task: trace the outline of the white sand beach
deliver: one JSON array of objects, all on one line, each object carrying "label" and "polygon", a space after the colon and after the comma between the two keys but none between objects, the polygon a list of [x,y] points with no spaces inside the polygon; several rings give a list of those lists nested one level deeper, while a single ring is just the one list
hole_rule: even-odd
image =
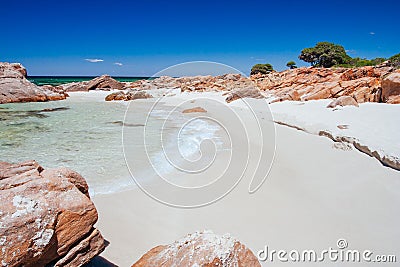
[{"label": "white sand beach", "polygon": [[[98,228],[110,244],[100,256],[119,266],[130,266],[150,249],[158,245],[167,244],[197,230],[209,229],[219,234],[229,233],[237,238],[256,253],[267,245],[270,249],[300,250],[313,249],[319,251],[336,246],[337,239],[343,238],[347,240],[349,249],[368,249],[377,254],[395,254],[400,248],[398,241],[400,237],[398,206],[400,202],[400,172],[384,166],[377,160],[355,149],[344,150],[335,148],[331,139],[313,134],[321,130],[328,130],[335,134],[345,133],[362,141],[374,148],[394,156],[400,157],[397,135],[400,130],[398,120],[399,108],[394,105],[366,103],[357,108],[347,107],[333,111],[325,108],[329,100],[305,102],[284,102],[271,105],[274,119],[306,129],[309,133],[285,126],[276,124],[276,151],[271,170],[264,184],[253,194],[247,193],[252,176],[248,171],[234,190],[217,202],[200,208],[183,208],[171,207],[154,200],[138,188],[106,195],[96,195],[92,197],[99,214]],[[173,106],[183,100],[201,97],[222,100],[222,95],[214,93],[184,94],[162,99],[164,104]],[[200,100],[189,100],[189,106],[201,106],[207,110],[207,116],[225,112],[220,105],[208,105]],[[259,139],[251,139],[251,148],[270,149],[275,147],[268,134]],[[240,114],[246,114],[240,100],[228,105]],[[236,147],[233,153],[245,153],[246,136],[242,136],[243,144]],[[365,263],[344,263],[340,266],[365,266]],[[257,162],[250,157],[249,169],[255,167]],[[339,130],[336,125],[349,125],[347,130]],[[318,266],[336,266],[335,263],[325,262]],[[253,129],[250,122],[248,130],[251,137]],[[234,135],[238,135],[240,130],[231,129]],[[263,266],[272,266],[268,261],[262,262]],[[297,266],[310,266],[306,263],[297,263]],[[219,153],[220,157],[227,157],[228,153]],[[286,264],[274,261],[274,266]],[[265,120],[265,124],[271,127],[271,123]]]}]

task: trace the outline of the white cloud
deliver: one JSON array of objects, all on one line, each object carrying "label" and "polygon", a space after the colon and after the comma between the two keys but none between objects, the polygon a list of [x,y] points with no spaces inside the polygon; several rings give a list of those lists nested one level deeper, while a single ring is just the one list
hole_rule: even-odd
[{"label": "white cloud", "polygon": [[345,50],[346,53],[352,54],[356,54],[357,52],[358,51],[351,49]]},{"label": "white cloud", "polygon": [[372,35],[375,35],[375,32],[371,32],[368,34]]},{"label": "white cloud", "polygon": [[115,62],[114,65],[122,66],[123,64],[119,62]]},{"label": "white cloud", "polygon": [[87,61],[93,63],[103,62],[105,60],[101,59],[84,59]]}]

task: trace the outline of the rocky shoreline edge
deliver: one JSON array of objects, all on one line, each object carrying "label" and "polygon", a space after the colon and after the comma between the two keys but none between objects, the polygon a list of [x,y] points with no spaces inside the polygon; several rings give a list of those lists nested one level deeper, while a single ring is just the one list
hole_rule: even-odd
[{"label": "rocky shoreline edge", "polygon": [[248,78],[238,74],[228,74],[217,76],[198,76],[174,78],[167,76],[162,76],[154,79],[131,82],[120,82],[107,75],[100,76],[89,81],[77,82],[56,86],[47,85],[41,86],[34,85],[26,79],[27,73],[26,69],[19,63],[0,63],[0,103],[47,101],[60,100],[67,98],[69,92],[82,92],[94,90],[117,90],[106,97],[105,101],[122,100],[132,100],[152,97],[150,90],[165,89],[178,89],[182,92],[223,92],[226,96],[226,101],[231,102],[241,98],[267,98],[270,103],[288,100],[297,101],[305,101],[323,99],[335,99],[345,95],[354,99],[356,103],[372,102],[394,104],[400,104],[400,70],[384,63],[380,65],[355,68],[325,68],[305,67],[287,70],[280,72],[273,71],[267,74],[255,74]]}]

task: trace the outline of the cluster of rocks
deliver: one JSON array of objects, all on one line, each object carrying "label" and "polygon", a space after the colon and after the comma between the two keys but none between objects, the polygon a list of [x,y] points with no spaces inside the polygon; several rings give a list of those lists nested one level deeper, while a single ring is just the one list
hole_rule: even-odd
[{"label": "cluster of rocks", "polygon": [[158,78],[146,80],[140,80],[128,84],[128,87],[138,90],[170,89],[179,89],[183,92],[190,92],[197,91],[201,92],[206,91],[229,91],[235,88],[247,86],[253,86],[250,80],[244,77],[239,74],[224,74],[226,75],[214,76],[188,76],[176,78],[171,77],[167,76],[162,76]]},{"label": "cluster of rocks", "polygon": [[27,73],[26,69],[22,65],[18,63],[14,63],[0,62],[0,104],[6,103],[21,102],[39,102],[65,99],[68,95],[63,92],[55,92],[46,87],[40,87],[30,82],[26,79]]},{"label": "cluster of rocks", "polygon": [[286,100],[303,101],[334,98],[338,98],[342,96],[348,96],[354,99],[356,103],[371,102],[381,102],[394,104],[400,103],[399,80],[400,71],[386,65],[370,66],[358,68],[316,68],[310,67],[287,70],[282,72],[272,72],[268,74],[260,74],[252,75],[249,79],[238,74],[229,74],[217,76],[197,76],[176,78],[164,76],[158,78],[127,83],[128,93],[116,93],[106,99],[111,100],[131,100],[133,95],[140,91],[163,89],[178,89],[182,92],[202,92],[225,91],[227,103],[242,98],[262,98],[269,95],[273,98],[272,103]]},{"label": "cluster of rocks", "polygon": [[127,92],[121,91],[115,92],[105,97],[105,101],[111,101],[124,100],[126,101],[138,99],[143,99],[152,98],[152,95],[149,94],[145,91],[144,91],[131,90]]},{"label": "cluster of rocks", "polygon": [[46,85],[39,87],[29,82],[26,78],[26,69],[19,63],[0,63],[0,103],[59,100],[64,99],[68,96],[67,92],[98,90],[120,90],[119,92],[113,93],[106,97],[106,101],[143,99],[153,97],[145,91],[161,89],[178,89],[182,92],[205,92],[221,91],[225,92],[227,103],[242,98],[262,98],[266,96],[273,96],[272,102],[288,100],[303,101],[333,98],[344,96],[352,97],[357,103],[370,102],[379,102],[395,104],[400,103],[400,70],[396,70],[392,67],[385,65],[356,68],[312,68],[314,67],[292,69],[280,72],[272,72],[268,74],[257,74],[247,78],[238,74],[228,74],[217,76],[196,76],[175,78],[164,76],[158,78],[125,83],[118,81],[107,75],[100,76],[89,81],[71,83],[57,86]]},{"label": "cluster of rocks", "polygon": [[139,80],[131,83],[127,83],[128,93],[118,92],[106,97],[106,100],[131,100],[145,97],[131,97],[135,96],[142,91],[165,89],[171,90],[178,89],[182,92],[213,92],[222,91],[226,92],[226,101],[229,102],[245,97],[258,98],[262,98],[260,91],[250,79],[238,74],[224,74],[226,75],[214,76],[188,76],[176,78],[166,76],[162,76],[158,78],[146,80]]},{"label": "cluster of rocks", "polygon": [[302,101],[335,98],[343,96],[350,96],[358,103],[369,102],[400,103],[399,91],[398,87],[400,83],[395,81],[399,75],[399,71],[395,71],[392,67],[384,66],[379,66],[373,67],[369,66],[367,67],[355,68],[351,69],[345,68],[301,68],[288,70],[281,72],[274,72],[264,75],[260,74],[254,75],[251,78],[260,89],[276,97],[275,101],[282,101],[287,100]]},{"label": "cluster of rocks", "polygon": [[0,162],[0,244],[1,266],[45,266],[49,264],[56,266],[82,266],[104,250],[105,242],[101,234],[94,226],[98,218],[97,211],[89,196],[87,183],[82,176],[75,172],[66,168],[50,169],[45,170],[34,160],[15,164]]},{"label": "cluster of rocks", "polygon": [[204,231],[191,234],[169,245],[161,245],[153,248],[140,258],[132,267],[163,266],[167,267],[172,266],[203,266],[207,267],[216,266],[258,267],[261,266],[256,256],[246,247],[238,241],[229,235],[218,236],[210,231]]}]

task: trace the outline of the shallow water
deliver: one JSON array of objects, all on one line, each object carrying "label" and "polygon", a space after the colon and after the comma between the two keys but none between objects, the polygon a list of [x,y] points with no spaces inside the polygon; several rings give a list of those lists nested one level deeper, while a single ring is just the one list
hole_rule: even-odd
[{"label": "shallow water", "polygon": [[[64,166],[77,171],[83,175],[89,184],[91,195],[111,193],[131,188],[136,186],[127,167],[123,151],[122,131],[124,127],[130,131],[129,148],[134,153],[143,146],[143,132],[146,124],[146,135],[148,158],[157,165],[158,169],[167,172],[172,171],[161,150],[160,141],[160,128],[164,128],[166,139],[162,145],[168,146],[169,138],[175,138],[183,123],[187,119],[179,112],[172,114],[172,124],[164,126],[165,118],[167,113],[163,111],[162,105],[158,105],[157,110],[150,114],[150,119],[146,120],[148,111],[155,100],[135,101],[131,107],[126,122],[124,118],[128,102],[105,102],[102,98],[75,96],[62,101],[39,103],[17,103],[1,105],[0,114],[0,161],[15,162],[34,159],[45,168]],[[179,145],[179,152],[185,157],[197,159],[201,140],[216,138],[217,128],[204,121],[200,120],[191,124],[182,131],[178,141]],[[142,164],[134,165],[135,172],[147,179],[146,170],[141,170]]]}]

